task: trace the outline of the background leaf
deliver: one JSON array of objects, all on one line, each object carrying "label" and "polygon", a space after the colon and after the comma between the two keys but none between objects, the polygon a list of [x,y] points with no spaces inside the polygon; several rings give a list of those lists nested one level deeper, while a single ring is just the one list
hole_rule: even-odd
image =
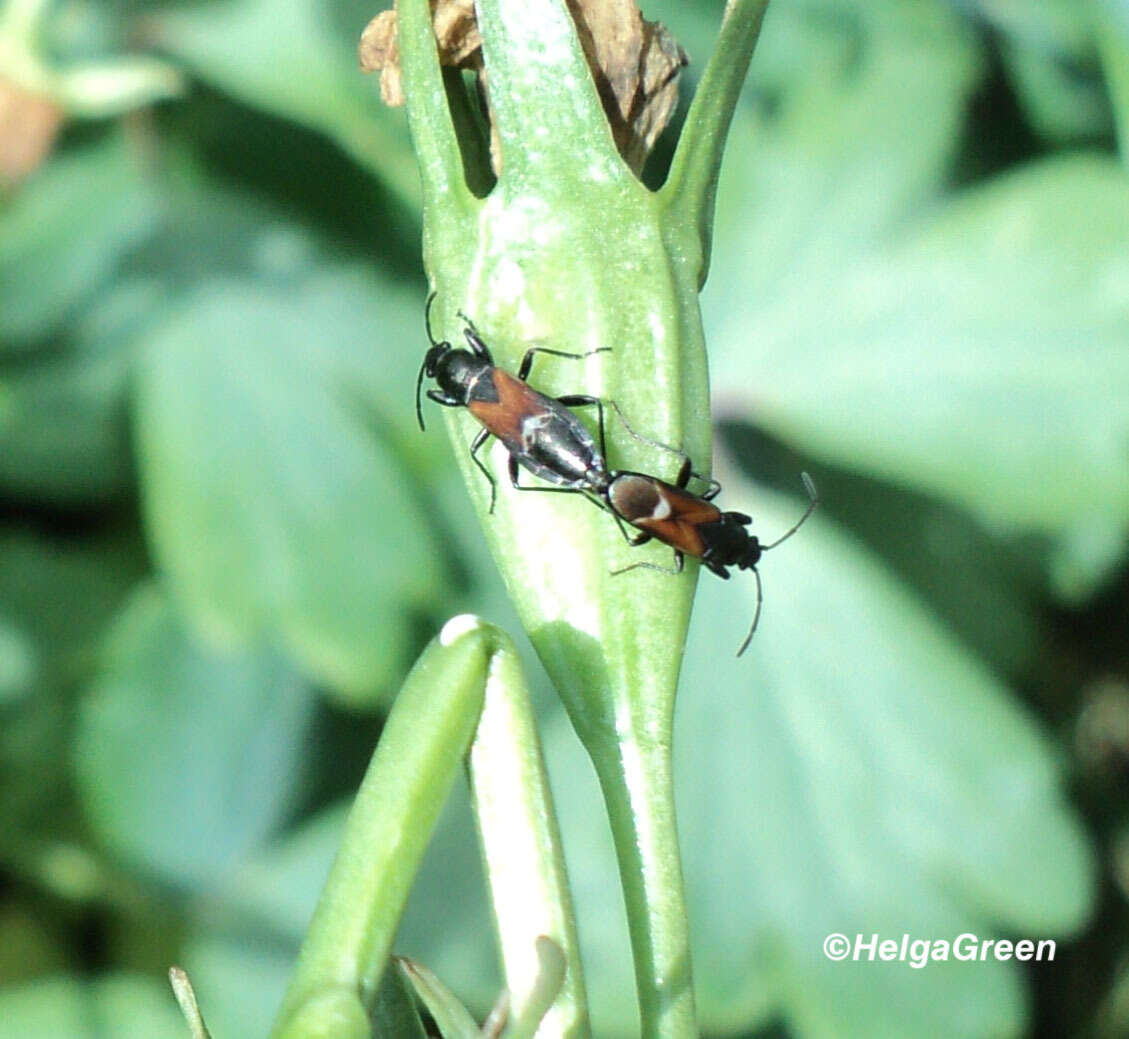
[{"label": "background leaf", "polygon": [[28,341],[52,331],[84,298],[109,281],[126,252],[152,230],[160,212],[137,157],[131,154],[123,135],[112,134],[42,170],[4,210],[4,234],[0,238],[0,354],[26,347]]},{"label": "background leaf", "polygon": [[[766,601],[760,627],[745,659],[711,649],[719,642],[737,647],[755,607],[755,584],[702,583],[680,709],[679,747],[713,747],[708,760],[689,751],[678,758],[688,882],[697,923],[699,978],[713,1029],[730,1028],[762,999],[757,981],[777,991],[778,1009],[809,1033],[824,1027],[846,1035],[1000,1034],[1020,1030],[1023,1018],[1015,965],[953,965],[916,971],[901,964],[859,964],[855,974],[824,958],[821,941],[831,932],[950,937],[966,932],[1037,937],[1075,929],[1084,921],[1092,891],[1090,855],[1074,818],[1064,809],[1049,747],[996,681],[867,555],[817,513],[808,528],[762,562]],[[758,529],[770,537],[791,525],[803,502],[780,500],[731,476],[726,485],[735,500],[755,503]],[[850,617],[855,637],[847,643],[828,637]]]},{"label": "background leaf", "polygon": [[[751,308],[732,308],[719,337],[718,396],[732,408],[814,452],[929,491],[975,511],[986,523],[1055,532],[1103,518],[1122,527],[1129,518],[1129,472],[1124,461],[1129,429],[1129,365],[1123,338],[1129,303],[1123,269],[1129,238],[1129,188],[1121,171],[1108,160],[1080,156],[1043,163],[967,193],[915,236],[844,269],[801,308],[785,295]],[[749,364],[751,354],[772,377],[742,385],[734,371]],[[826,378],[810,378],[816,355]],[[1094,414],[1103,416],[1100,428],[1083,429]]]},{"label": "background leaf", "polygon": [[153,18],[152,24],[163,46],[207,80],[248,103],[332,136],[342,148],[380,177],[400,202],[418,207],[419,191],[414,157],[403,134],[403,119],[379,105],[377,81],[358,75],[357,44],[365,24],[378,10],[355,0],[327,7],[312,0],[246,0],[238,4],[170,7]]},{"label": "background leaf", "polygon": [[81,792],[92,827],[113,853],[176,883],[192,885],[221,876],[277,827],[291,807],[301,779],[301,751],[312,708],[311,692],[273,653],[214,654],[193,644],[159,590],[150,586],[138,592],[115,625],[106,650],[106,660],[84,702],[77,733],[76,762]]},{"label": "background leaf", "polygon": [[178,1010],[158,983],[151,979],[125,975],[115,975],[87,982],[62,977],[29,983],[19,988],[0,992],[0,1035],[5,1039],[26,1039],[30,1036],[52,1036],[61,1039],[77,1039],[94,1034],[91,1030],[91,1021],[114,1021],[114,1034],[125,1039],[183,1039],[186,1029]]},{"label": "background leaf", "polygon": [[374,419],[364,398],[344,382],[336,359],[317,345],[327,333],[315,293],[305,298],[267,291],[248,283],[222,282],[203,289],[152,336],[138,386],[138,436],[148,519],[158,557],[170,572],[174,590],[203,632],[228,642],[261,636],[281,640],[313,674],[356,696],[384,686],[405,662],[395,652],[411,619],[404,609],[424,602],[441,577],[434,544],[406,473],[370,433]]}]

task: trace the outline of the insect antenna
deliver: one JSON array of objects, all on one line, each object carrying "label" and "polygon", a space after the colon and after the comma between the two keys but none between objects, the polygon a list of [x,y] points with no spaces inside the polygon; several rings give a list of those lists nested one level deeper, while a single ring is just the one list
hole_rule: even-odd
[{"label": "insect antenna", "polygon": [[426,369],[437,348],[444,345],[435,339],[431,325],[430,316],[433,303],[438,293],[433,290],[429,295],[425,307],[425,329],[431,347],[426,354],[417,377],[416,396],[416,402],[417,418],[421,431],[425,431],[421,402],[421,388]]},{"label": "insect antenna", "polygon": [[[782,536],[770,544],[760,546],[761,553],[776,547],[796,533],[819,505],[820,499],[814,482],[807,472],[802,472],[801,477],[809,497],[809,505],[799,520]],[[754,566],[752,570],[756,582],[757,598],[753,621],[746,637],[738,651],[737,656],[742,656],[750,644],[758,625],[762,607],[763,595],[762,581],[758,569]]]},{"label": "insect antenna", "polygon": [[756,582],[757,594],[757,600],[753,620],[747,635],[736,654],[738,658],[742,656],[749,646],[757,628],[761,612],[763,597],[762,584],[758,569],[754,567],[752,570]]},{"label": "insect antenna", "polygon": [[761,546],[761,552],[767,551],[776,547],[793,536],[808,519],[821,502],[813,480],[807,472],[802,472],[801,477],[809,497],[809,504],[805,512],[801,517],[787,532],[770,544]]},{"label": "insect antenna", "polygon": [[421,392],[422,382],[431,352],[430,350],[421,365],[417,379],[416,394],[416,406],[418,423],[421,431],[425,431],[421,402]]},{"label": "insect antenna", "polygon": [[437,291],[432,291],[429,295],[425,305],[425,327],[429,342],[432,347],[440,345],[433,335],[430,319],[431,308],[437,295]]}]

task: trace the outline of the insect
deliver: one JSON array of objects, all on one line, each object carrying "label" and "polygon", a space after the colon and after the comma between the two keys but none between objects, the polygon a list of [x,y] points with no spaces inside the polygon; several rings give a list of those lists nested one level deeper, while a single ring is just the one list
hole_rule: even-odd
[{"label": "insect", "polygon": [[[423,377],[435,379],[438,388],[428,389],[427,398],[447,407],[465,407],[483,426],[470,445],[471,457],[491,485],[491,514],[496,503],[496,481],[477,453],[491,435],[501,441],[509,453],[508,468],[511,483],[517,490],[580,492],[589,487],[604,486],[607,476],[604,450],[598,448],[590,431],[569,408],[594,406],[598,409],[600,434],[603,430],[603,407],[601,399],[581,393],[549,398],[526,384],[536,353],[576,359],[611,350],[605,346],[581,355],[540,347],[526,351],[516,377],[495,365],[490,351],[470,319],[460,312],[468,348],[457,348],[447,341],[436,341],[431,329],[430,312],[436,293],[432,293],[426,305],[425,319],[430,346],[419,371],[416,390],[416,408],[421,431],[424,427],[421,399]],[[518,478],[520,465],[555,487],[521,486]]]},{"label": "insect", "polygon": [[[759,622],[763,598],[763,588],[757,565],[765,552],[775,548],[796,533],[818,505],[820,498],[808,473],[801,473],[810,504],[799,520],[783,536],[766,545],[747,529],[753,519],[744,513],[722,510],[712,502],[720,490],[720,484],[712,480],[704,494],[696,495],[687,489],[691,476],[704,479],[692,471],[690,458],[686,456],[674,485],[649,475],[631,471],[610,471],[606,486],[589,489],[589,494],[613,514],[629,544],[637,547],[655,538],[674,549],[675,565],[673,569],[646,562],[636,562],[613,573],[623,573],[636,568],[646,568],[676,574],[683,570],[685,554],[697,557],[712,572],[728,580],[730,567],[753,572],[757,589],[757,601],[750,629],[737,654],[738,658],[747,650]],[[643,532],[632,537],[619,522],[625,521]]]},{"label": "insect", "polygon": [[[675,565],[672,569],[641,560],[612,572],[618,575],[640,567],[671,574],[682,573],[686,554],[700,559],[710,571],[727,580],[732,567],[753,572],[757,587],[757,603],[751,627],[736,655],[740,656],[747,650],[759,622],[764,593],[757,565],[764,554],[795,534],[820,503],[814,483],[806,472],[801,474],[810,502],[802,517],[783,536],[766,545],[747,529],[753,519],[744,513],[722,510],[712,502],[722,489],[720,483],[694,472],[690,458],[671,446],[641,435],[630,426],[615,400],[607,402],[628,432],[637,439],[667,451],[683,459],[674,484],[638,471],[609,469],[604,460],[590,467],[588,479],[582,484],[559,489],[581,493],[613,515],[627,543],[636,547],[656,539],[674,549]],[[606,438],[603,411],[600,407],[598,433],[602,453],[606,458]],[[688,489],[691,477],[708,485],[700,496]],[[633,536],[623,525],[627,523],[642,532]]]}]

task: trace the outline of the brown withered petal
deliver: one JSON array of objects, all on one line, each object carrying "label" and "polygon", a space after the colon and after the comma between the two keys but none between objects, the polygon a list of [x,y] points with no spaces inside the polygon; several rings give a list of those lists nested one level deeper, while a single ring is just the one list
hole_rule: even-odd
[{"label": "brown withered petal", "polygon": [[645,21],[633,0],[567,0],[620,153],[634,171],[640,170],[656,139],[671,117],[677,104],[677,79],[688,58],[662,24]]},{"label": "brown withered petal", "polygon": [[[432,16],[441,64],[450,67],[481,70],[481,42],[475,18],[473,0],[431,0]],[[381,99],[391,108],[404,105],[397,34],[397,14],[394,9],[379,13],[363,30],[358,50],[361,69],[366,72],[381,71]]]},{"label": "brown withered petal", "polygon": [[[633,0],[567,0],[619,152],[634,171],[639,172],[659,135],[670,120],[678,102],[677,76],[688,61],[683,49],[661,23],[645,21]],[[431,5],[441,65],[476,70],[483,79],[480,38],[475,20],[473,0],[432,0]],[[400,73],[395,10],[382,12],[365,27],[358,51],[364,71],[381,71],[381,99],[391,107],[404,104]],[[491,150],[498,173],[496,141]]]}]

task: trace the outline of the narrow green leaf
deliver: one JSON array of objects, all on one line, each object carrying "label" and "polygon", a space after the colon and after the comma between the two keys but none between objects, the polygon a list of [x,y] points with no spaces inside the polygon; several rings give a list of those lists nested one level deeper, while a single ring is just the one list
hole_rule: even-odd
[{"label": "narrow green leaf", "polygon": [[730,123],[760,31],[768,0],[728,0],[719,37],[687,116],[662,196],[669,208],[669,219],[686,225],[684,234],[696,233],[696,250],[700,255],[699,285],[704,284],[709,268],[712,245],[715,200],[723,153]]},{"label": "narrow green leaf", "polygon": [[442,1039],[482,1039],[477,1023],[455,994],[431,971],[422,964],[398,957],[396,964],[403,977],[410,983],[416,994],[434,1020]]},{"label": "narrow green leaf", "polygon": [[211,1039],[200,1012],[195,993],[188,975],[182,968],[173,966],[169,971],[169,978],[175,997],[191,1033],[192,1039]]},{"label": "narrow green leaf", "polygon": [[385,971],[378,994],[372,1017],[373,1036],[394,1039],[426,1039],[426,1033],[407,983],[401,971]]},{"label": "narrow green leaf", "polygon": [[527,689],[513,644],[499,634],[491,660],[483,710],[469,759],[471,787],[514,1022],[514,1039],[526,1028],[530,1037],[548,1013],[546,1027],[554,1035],[580,1038],[588,1035],[585,994],[563,852]]},{"label": "narrow green leaf", "polygon": [[401,54],[406,104],[412,132],[412,139],[424,189],[423,199],[425,226],[431,221],[449,219],[458,221],[465,211],[476,208],[464,178],[462,159],[440,67],[432,21],[431,5],[424,0],[407,0],[398,7],[398,44]]}]

